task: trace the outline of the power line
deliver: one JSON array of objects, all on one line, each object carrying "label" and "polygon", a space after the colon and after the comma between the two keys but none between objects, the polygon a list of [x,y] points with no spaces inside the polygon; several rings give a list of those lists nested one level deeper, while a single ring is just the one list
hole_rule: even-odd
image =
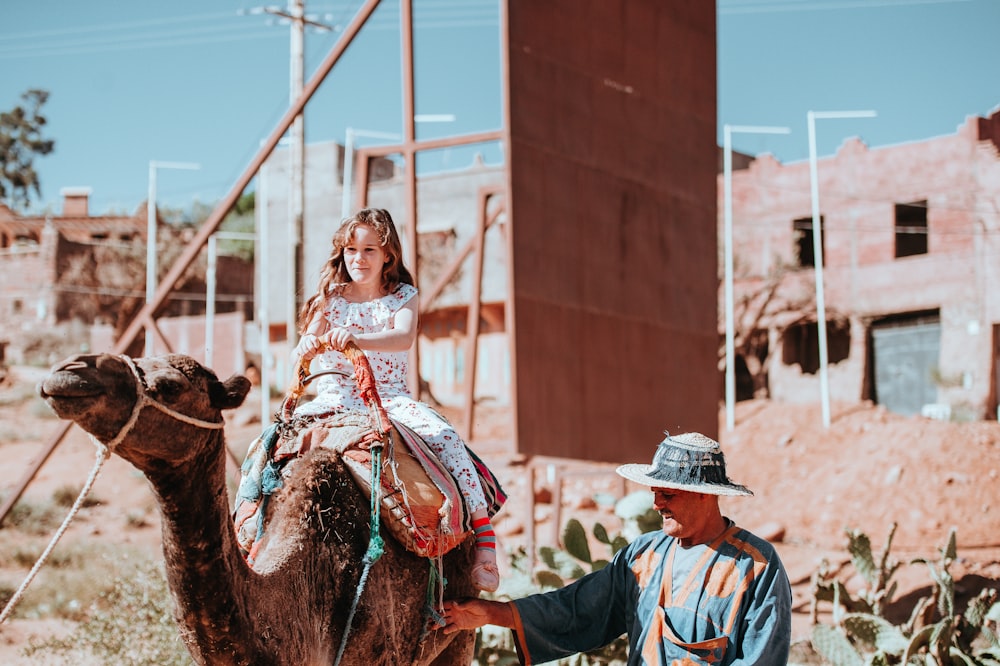
[{"label": "power line", "polygon": [[183,16],[179,17],[150,19],[126,22],[94,25],[35,31],[26,33],[22,32],[8,35],[0,35],[0,42],[22,39],[32,41],[40,37],[60,36],[117,30],[132,32],[137,28],[188,22],[203,22],[232,16],[228,13],[214,13],[208,14]]},{"label": "power line", "polygon": [[799,0],[772,0],[768,2],[727,3],[720,1],[718,11],[719,15],[728,15],[806,11],[858,9],[903,7],[938,4],[951,4],[969,2],[974,0],[834,0],[814,2],[803,2]]},{"label": "power line", "polygon": [[[250,32],[236,22],[206,27],[181,27],[187,23],[216,23],[223,19],[234,19],[234,13],[210,13],[57,29],[0,35],[0,59],[17,59],[170,47],[266,39],[271,39],[280,36],[269,30],[258,30]],[[422,7],[415,17],[415,28],[425,29],[448,28],[497,27],[499,16],[495,4],[472,6],[456,0]],[[399,30],[399,9],[393,11],[379,12],[366,23],[366,30],[378,31]],[[163,26],[182,26],[165,30],[154,29]],[[279,12],[267,11],[275,8],[257,8],[279,16]],[[324,26],[332,31],[340,27],[335,26]],[[317,26],[322,25],[314,19],[309,19]]]},{"label": "power line", "polygon": [[[64,285],[58,284],[52,286],[52,291],[59,293],[104,296],[119,298],[135,298],[141,300],[145,298],[144,290],[128,289],[118,289],[106,287],[92,287],[77,285]],[[217,301],[240,303],[253,299],[253,293],[217,293],[215,297]],[[170,293],[169,299],[179,301],[206,301],[207,297],[204,293],[174,291]],[[24,297],[7,292],[0,294],[0,299],[17,300]]]}]

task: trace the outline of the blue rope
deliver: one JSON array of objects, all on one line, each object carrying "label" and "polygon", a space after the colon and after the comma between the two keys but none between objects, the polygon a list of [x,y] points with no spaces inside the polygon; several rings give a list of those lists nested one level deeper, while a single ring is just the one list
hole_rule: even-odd
[{"label": "blue rope", "polygon": [[338,666],[341,662],[350,632],[354,616],[365,587],[372,565],[384,554],[384,542],[379,533],[381,500],[381,457],[383,445],[379,444],[371,448],[372,458],[371,465],[371,500],[370,523],[370,538],[368,548],[363,558],[364,566],[348,617],[344,633],[334,664]]}]

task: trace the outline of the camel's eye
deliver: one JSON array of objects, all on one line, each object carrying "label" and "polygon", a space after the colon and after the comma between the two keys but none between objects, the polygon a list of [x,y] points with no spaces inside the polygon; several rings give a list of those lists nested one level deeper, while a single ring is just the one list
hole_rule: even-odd
[{"label": "camel's eye", "polygon": [[178,376],[165,376],[157,377],[155,381],[149,388],[149,392],[159,400],[166,403],[173,403],[181,396],[188,387],[188,383],[182,379],[178,372]]}]

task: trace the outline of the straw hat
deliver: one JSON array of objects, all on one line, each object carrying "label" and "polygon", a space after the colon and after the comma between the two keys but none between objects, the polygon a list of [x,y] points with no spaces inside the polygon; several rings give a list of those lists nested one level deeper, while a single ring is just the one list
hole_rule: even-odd
[{"label": "straw hat", "polygon": [[724,455],[718,442],[700,433],[686,433],[671,437],[668,432],[666,437],[658,446],[651,465],[639,464],[628,464],[618,467],[616,471],[621,476],[637,483],[655,488],[668,488],[707,494],[733,496],[753,496],[752,492],[744,486],[732,482],[726,475]]}]

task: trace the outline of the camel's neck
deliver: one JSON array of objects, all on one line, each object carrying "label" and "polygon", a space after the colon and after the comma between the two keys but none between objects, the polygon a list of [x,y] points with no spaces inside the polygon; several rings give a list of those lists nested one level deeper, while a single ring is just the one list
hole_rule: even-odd
[{"label": "camel's neck", "polygon": [[247,631],[253,612],[249,602],[239,591],[247,592],[246,580],[252,575],[239,552],[230,516],[225,481],[224,439],[220,431],[209,434],[211,445],[199,447],[202,453],[181,465],[146,472],[159,499],[163,525],[163,545],[168,578],[177,603],[178,618],[187,630],[196,634],[198,646],[210,645],[234,653],[246,646],[246,638],[240,630]]}]

